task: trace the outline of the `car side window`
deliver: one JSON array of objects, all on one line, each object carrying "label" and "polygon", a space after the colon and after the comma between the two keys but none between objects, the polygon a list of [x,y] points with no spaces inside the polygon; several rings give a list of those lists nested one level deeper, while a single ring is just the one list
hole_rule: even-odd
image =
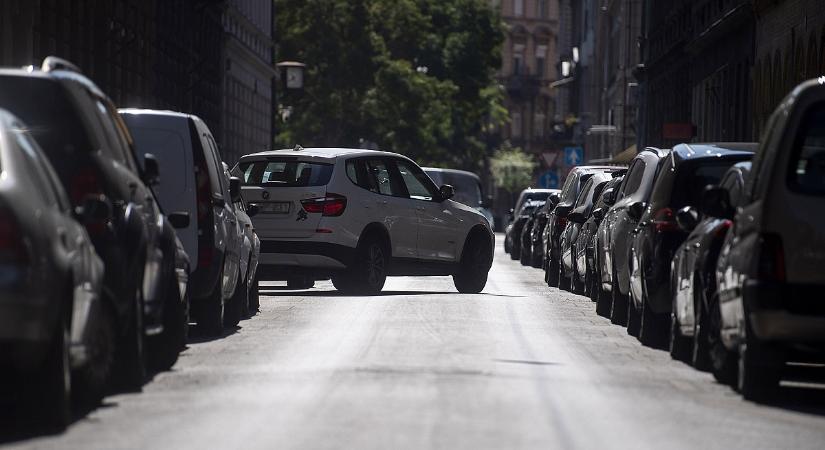
[{"label": "car side window", "polygon": [[394,190],[390,178],[390,172],[386,161],[379,159],[369,159],[364,161],[364,165],[366,172],[366,188],[372,192],[383,195],[397,196],[401,193]]},{"label": "car side window", "polygon": [[[15,131],[11,133],[14,138],[14,142],[22,151],[24,163],[29,176],[33,176],[36,180],[34,184],[37,185],[45,184],[49,187],[48,175],[44,170],[40,161],[37,160],[43,156],[23,137],[24,132],[20,131]],[[47,188],[45,189],[35,189],[33,193],[41,198],[43,202],[52,206],[58,206],[58,202],[57,197],[52,189]]]},{"label": "car side window", "polygon": [[637,191],[641,185],[646,167],[645,162],[641,159],[637,159],[633,164],[625,179],[624,187],[621,194],[621,198],[631,195]]},{"label": "car side window", "polygon": [[805,115],[801,123],[800,129],[795,140],[788,167],[787,182],[791,190],[806,194],[821,195],[825,194],[825,121],[825,101],[813,105]]},{"label": "car side window", "polygon": [[413,199],[420,200],[431,201],[437,197],[437,190],[432,181],[423,170],[408,161],[398,159],[394,160],[399,173],[407,190],[409,197]]}]

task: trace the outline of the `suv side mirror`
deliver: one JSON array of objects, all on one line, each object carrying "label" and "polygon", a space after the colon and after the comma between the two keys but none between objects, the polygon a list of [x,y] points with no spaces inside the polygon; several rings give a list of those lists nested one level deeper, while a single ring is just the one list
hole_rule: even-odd
[{"label": "suv side mirror", "polygon": [[605,204],[610,205],[614,204],[615,199],[614,195],[615,189],[613,187],[606,189],[602,194],[602,200]]},{"label": "suv side mirror", "polygon": [[92,223],[96,223],[108,221],[112,218],[112,206],[108,199],[103,195],[88,195],[83,198],[81,206],[77,207],[75,211],[77,215],[83,223],[87,224]]},{"label": "suv side mirror", "polygon": [[260,207],[256,204],[248,204],[247,207],[246,213],[250,218],[256,216],[260,211]]},{"label": "suv side mirror", "polygon": [[594,217],[595,218],[597,222],[601,222],[603,219],[605,210],[602,208],[597,208],[592,211],[593,218]]},{"label": "suv side mirror", "polygon": [[558,204],[560,200],[560,196],[558,193],[554,192],[549,195],[548,200],[554,204]]},{"label": "suv side mirror", "polygon": [[230,196],[233,203],[241,201],[241,180],[236,177],[230,177]]},{"label": "suv side mirror", "polygon": [[167,214],[167,218],[172,225],[176,229],[183,229],[188,227],[190,223],[190,217],[189,212],[185,211],[178,211]]},{"label": "suv side mirror", "polygon": [[646,207],[646,203],[638,201],[640,202],[635,202],[628,206],[628,212],[631,218],[635,220],[639,220],[643,214]]},{"label": "suv side mirror", "polygon": [[720,186],[708,186],[702,194],[701,203],[701,212],[706,215],[723,219],[733,219],[735,212],[735,208],[731,205],[729,192]]},{"label": "suv side mirror", "polygon": [[441,201],[444,201],[454,197],[455,193],[453,186],[448,184],[444,184],[439,189],[439,196]]},{"label": "suv side mirror", "polygon": [[571,211],[573,206],[571,205],[559,205],[555,207],[554,211],[557,217],[567,217],[568,215]]},{"label": "suv side mirror", "polygon": [[144,161],[143,174],[144,182],[148,185],[155,185],[159,183],[160,179],[160,173],[159,164],[155,155],[147,152],[144,156]]},{"label": "suv side mirror", "polygon": [[699,214],[697,210],[690,206],[682,208],[676,213],[676,221],[679,227],[684,231],[690,233],[695,229],[699,222]]}]

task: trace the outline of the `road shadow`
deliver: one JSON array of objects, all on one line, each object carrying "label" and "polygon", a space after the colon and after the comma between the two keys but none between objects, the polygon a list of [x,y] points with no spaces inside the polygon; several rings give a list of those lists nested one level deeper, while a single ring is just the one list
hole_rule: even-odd
[{"label": "road shadow", "polygon": [[436,295],[444,295],[467,296],[472,295],[494,297],[523,298],[526,296],[487,293],[473,294],[464,294],[452,291],[420,291],[398,290],[387,290],[374,295],[364,296],[345,294],[335,290],[295,290],[278,287],[268,287],[259,289],[259,294],[263,296],[276,297],[296,296],[307,297],[371,297],[394,296],[413,296]]},{"label": "road shadow", "polygon": [[89,403],[74,401],[72,407],[72,420],[65,430],[45,425],[44,419],[38,412],[31,409],[34,405],[27,403],[25,398],[16,398],[13,402],[6,402],[0,403],[0,445],[8,444],[37,438],[61,435],[77,423],[88,418],[91,413],[99,409],[118,407],[117,403],[105,398],[101,402]]},{"label": "road shadow", "polygon": [[[198,325],[191,324],[190,328],[188,344],[200,344],[225,338],[238,332],[242,327],[239,325],[232,327],[225,327],[220,335],[211,336],[205,333],[196,326]],[[252,317],[254,316],[244,317],[244,320]]]}]

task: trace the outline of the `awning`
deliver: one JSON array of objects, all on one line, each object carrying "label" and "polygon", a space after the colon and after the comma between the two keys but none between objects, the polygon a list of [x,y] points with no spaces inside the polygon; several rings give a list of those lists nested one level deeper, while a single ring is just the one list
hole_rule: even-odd
[{"label": "awning", "polygon": [[611,159],[610,163],[621,164],[626,164],[630,163],[637,154],[637,147],[635,143],[616,155]]}]

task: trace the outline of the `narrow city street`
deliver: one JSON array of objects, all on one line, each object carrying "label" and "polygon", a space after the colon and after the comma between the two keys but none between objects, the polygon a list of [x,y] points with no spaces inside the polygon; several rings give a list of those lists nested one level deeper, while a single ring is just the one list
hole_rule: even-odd
[{"label": "narrow city street", "polygon": [[671,360],[667,353],[643,347],[623,329],[596,315],[589,299],[545,287],[539,270],[524,268],[503,253],[499,234],[497,252],[487,287],[481,295],[457,295],[449,278],[391,278],[381,297],[342,297],[326,282],[305,293],[272,286],[263,291],[261,312],[235,331],[219,339],[191,343],[171,372],[158,374],[144,386],[143,393],[108,396],[102,406],[79,418],[63,435],[11,438],[11,448],[155,448],[453,448],[658,448],[821,448],[825,438],[824,391],[811,386],[784,387],[783,404],[763,406],[747,402],[727,387],[716,384],[710,375]]}]

